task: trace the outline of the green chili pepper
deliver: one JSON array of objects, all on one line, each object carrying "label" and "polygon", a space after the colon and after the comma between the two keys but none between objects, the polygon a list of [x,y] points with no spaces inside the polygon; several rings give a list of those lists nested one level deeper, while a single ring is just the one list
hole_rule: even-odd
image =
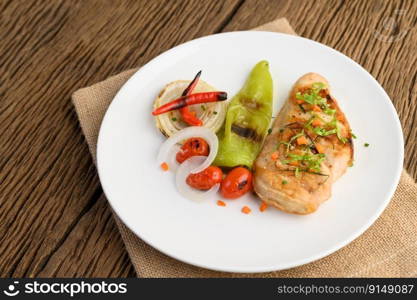
[{"label": "green chili pepper", "polygon": [[251,168],[261,148],[264,139],[267,134],[270,124],[272,116],[272,109],[273,87],[272,78],[269,71],[269,63],[266,61],[261,61],[254,67],[241,90],[232,99],[228,107],[225,122],[218,134],[219,138],[219,146],[218,153],[214,162],[215,165],[227,167],[233,167],[241,165]]}]

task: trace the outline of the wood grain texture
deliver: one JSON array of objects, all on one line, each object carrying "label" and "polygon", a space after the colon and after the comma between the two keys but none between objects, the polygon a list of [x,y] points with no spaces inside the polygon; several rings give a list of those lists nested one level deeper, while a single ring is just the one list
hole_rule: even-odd
[{"label": "wood grain texture", "polygon": [[386,89],[399,113],[404,130],[406,148],[405,166],[417,180],[417,84],[416,80],[417,68],[417,4],[414,0],[394,1],[325,1],[284,0],[278,1],[258,0],[214,1],[170,1],[54,0],[48,1],[0,0],[0,181],[0,276],[123,277],[135,275],[111,216],[70,101],[71,92],[119,72],[145,63],[158,54],[178,44],[197,37],[217,32],[252,28],[280,16],[286,16],[298,34],[328,45],[348,55],[367,69]]}]

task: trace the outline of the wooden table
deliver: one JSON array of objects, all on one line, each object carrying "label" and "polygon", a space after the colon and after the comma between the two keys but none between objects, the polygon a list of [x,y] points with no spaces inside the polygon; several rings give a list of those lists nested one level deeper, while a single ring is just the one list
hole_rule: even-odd
[{"label": "wooden table", "polygon": [[417,30],[417,4],[414,0],[394,1],[300,1],[279,0],[184,1],[64,0],[0,0],[0,267],[1,277],[45,276],[82,277],[123,277],[135,275],[103,194],[96,172],[70,100],[71,93],[79,88],[90,85],[126,69],[142,65],[155,56],[174,46],[194,38],[218,32],[249,29],[279,17],[286,17],[300,35],[328,45],[344,53],[362,65],[381,83],[392,99],[402,122],[406,144],[405,166],[417,180]]}]

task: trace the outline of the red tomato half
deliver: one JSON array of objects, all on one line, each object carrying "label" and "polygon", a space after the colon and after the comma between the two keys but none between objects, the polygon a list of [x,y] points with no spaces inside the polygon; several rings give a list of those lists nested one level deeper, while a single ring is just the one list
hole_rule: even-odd
[{"label": "red tomato half", "polygon": [[180,163],[184,162],[184,161],[190,157],[195,156],[208,156],[209,154],[209,146],[207,142],[203,139],[201,138],[190,138],[185,142],[176,156],[176,160]]},{"label": "red tomato half", "polygon": [[214,186],[216,184],[221,182],[222,181],[223,173],[221,169],[217,167],[213,166],[211,166],[198,173],[189,175],[186,180],[187,184],[197,189],[202,190],[207,190]]},{"label": "red tomato half", "polygon": [[224,180],[222,181],[221,186],[220,192],[224,198],[233,199],[237,198],[243,195],[252,189],[252,173],[247,169],[243,167],[235,167],[232,171],[228,173]]}]

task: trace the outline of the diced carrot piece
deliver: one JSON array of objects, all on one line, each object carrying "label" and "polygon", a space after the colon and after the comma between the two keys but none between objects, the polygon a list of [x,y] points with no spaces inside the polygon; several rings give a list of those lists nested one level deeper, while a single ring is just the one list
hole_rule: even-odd
[{"label": "diced carrot piece", "polygon": [[251,213],[251,209],[247,206],[244,206],[241,211],[242,213],[247,214]]},{"label": "diced carrot piece", "polygon": [[298,145],[307,145],[308,143],[308,141],[306,137],[305,136],[301,136],[296,139]]},{"label": "diced carrot piece", "polygon": [[321,108],[317,105],[313,105],[312,110],[316,112],[320,112],[321,110]]},{"label": "diced carrot piece", "polygon": [[339,121],[343,122],[344,121],[344,117],[343,114],[338,113],[336,116],[336,119]]},{"label": "diced carrot piece", "polygon": [[315,118],[312,122],[311,124],[315,127],[323,125],[322,124],[322,123],[319,119]]},{"label": "diced carrot piece", "polygon": [[164,163],[160,163],[162,164],[160,165],[162,170],[164,171],[168,171],[169,169],[169,167],[167,163],[166,162],[162,162]]},{"label": "diced carrot piece", "polygon": [[263,212],[267,209],[268,205],[264,202],[262,202],[259,208],[260,211]]},{"label": "diced carrot piece", "polygon": [[305,103],[304,102],[304,100],[300,99],[296,99],[296,103],[299,104]]},{"label": "diced carrot piece", "polygon": [[324,153],[325,152],[325,148],[320,144],[315,144],[315,147],[319,153]]},{"label": "diced carrot piece", "polygon": [[218,200],[217,203],[218,206],[222,206],[225,207],[226,205],[226,203],[224,201]]},{"label": "diced carrot piece", "polygon": [[276,151],[271,154],[271,158],[274,162],[275,161],[278,159],[279,155],[278,151]]},{"label": "diced carrot piece", "polygon": [[299,161],[293,161],[289,162],[289,165],[294,166],[299,166]]}]

